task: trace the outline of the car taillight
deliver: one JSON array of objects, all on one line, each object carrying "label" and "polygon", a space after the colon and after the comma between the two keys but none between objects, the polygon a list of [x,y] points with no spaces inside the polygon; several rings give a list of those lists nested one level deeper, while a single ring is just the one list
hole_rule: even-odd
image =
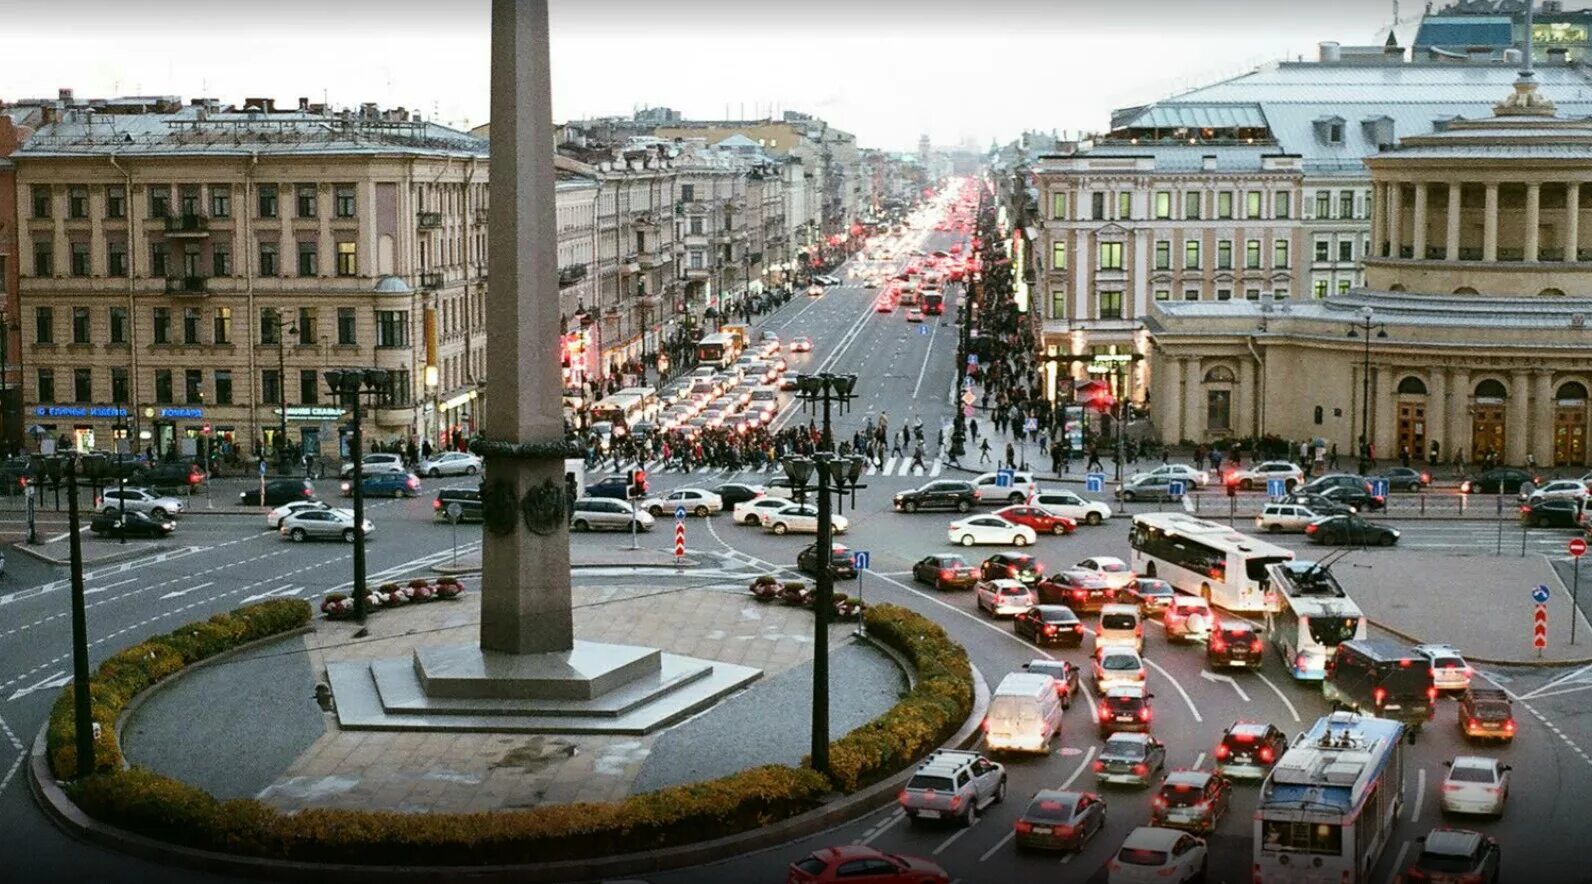
[{"label": "car taillight", "polygon": [[1230,753],[1229,747],[1224,743],[1217,745],[1215,752],[1215,758],[1219,760],[1227,758]]},{"label": "car taillight", "polygon": [[1210,643],[1210,650],[1217,652],[1224,652],[1227,648],[1226,642],[1219,636],[1212,636]]},{"label": "car taillight", "polygon": [[102,507],[104,498],[99,497],[94,498],[94,507],[97,508]]},{"label": "car taillight", "polygon": [[1436,700],[1438,696],[1438,689],[1434,686],[1430,686],[1427,690],[1427,695],[1430,700]]},{"label": "car taillight", "polygon": [[1405,879],[1407,882],[1426,881],[1430,879],[1425,871],[1415,867],[1410,867],[1405,874]]},{"label": "car taillight", "polygon": [[1385,701],[1387,694],[1386,688],[1376,687],[1373,691],[1373,700],[1376,705],[1381,705]]},{"label": "car taillight", "polygon": [[1156,808],[1164,809],[1167,805],[1166,799],[1164,797],[1157,795],[1152,801],[1152,805]]},{"label": "car taillight", "polygon": [[1151,720],[1151,709],[1147,707],[1140,708],[1139,715],[1141,721],[1148,722]]},{"label": "car taillight", "polygon": [[988,719],[987,715],[981,723],[981,727],[986,733],[989,732],[991,726],[989,718]]},{"label": "car taillight", "polygon": [[898,793],[898,802],[904,806],[908,801],[908,792],[904,789]]},{"label": "car taillight", "polygon": [[1312,535],[1318,532],[1318,526],[1315,524],[1311,524],[1306,527],[1306,532],[1308,535]]},{"label": "car taillight", "polygon": [[941,579],[951,579],[954,575],[954,571],[951,569],[941,569],[939,575]]},{"label": "car taillight", "polygon": [[440,511],[442,508],[442,503],[440,499],[436,499],[433,503],[434,510]]},{"label": "car taillight", "polygon": [[1420,477],[1421,482],[1424,484],[1430,484],[1431,480],[1431,474],[1428,472],[1423,472]]},{"label": "car taillight", "polygon": [[1107,705],[1102,705],[1099,709],[1099,716],[1101,721],[1110,721],[1112,717],[1112,710]]},{"label": "car taillight", "polygon": [[1250,644],[1250,648],[1251,652],[1258,653],[1262,651],[1262,642],[1258,639],[1253,639]]},{"label": "car taillight", "polygon": [[1056,631],[1056,626],[1052,624],[1046,624],[1043,630],[1045,634],[1054,634]]},{"label": "car taillight", "polygon": [[[313,489],[306,487],[302,489],[302,496],[308,498],[313,496]],[[345,484],[344,486],[344,490],[348,490],[349,486]]]},{"label": "car taillight", "polygon": [[1461,790],[1462,788],[1459,784],[1451,783],[1445,783],[1443,786],[1443,792],[1456,792]]},{"label": "car taillight", "polygon": [[1082,633],[1084,630],[1083,624],[1079,623],[1073,625],[1073,631],[1077,633]]},{"label": "car taillight", "polygon": [[[1105,763],[1101,760],[1095,760],[1092,765],[1093,769],[1096,773],[1103,772],[1105,769]],[[1138,766],[1137,764],[1134,769],[1137,770]]]},{"label": "car taillight", "polygon": [[1137,776],[1147,776],[1149,771],[1148,765],[1144,763],[1137,763],[1132,766],[1132,773]]},{"label": "car taillight", "polygon": [[962,801],[962,795],[953,795],[950,801],[950,808],[953,812],[959,808]]},{"label": "car taillight", "polygon": [[1505,730],[1512,735],[1515,731],[1516,727],[1515,721],[1511,718],[1505,722]]},{"label": "car taillight", "polygon": [[1076,598],[1082,599],[1086,597],[1086,591],[1081,588],[1074,588],[1072,591],[1072,595]]},{"label": "car taillight", "polygon": [[1032,828],[1032,824],[1024,820],[1020,820],[1015,823],[1015,828],[1016,832],[1025,834],[1031,832]]},{"label": "car taillight", "polygon": [[1480,728],[1481,724],[1479,720],[1471,717],[1468,721],[1468,727],[1472,729]]},{"label": "car taillight", "polygon": [[1271,746],[1262,746],[1258,754],[1260,761],[1264,763],[1269,764],[1273,762],[1275,758],[1275,752]]}]

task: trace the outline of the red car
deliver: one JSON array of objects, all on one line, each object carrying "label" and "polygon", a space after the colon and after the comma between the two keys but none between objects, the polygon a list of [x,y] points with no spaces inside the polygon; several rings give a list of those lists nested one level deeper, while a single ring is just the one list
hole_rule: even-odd
[{"label": "red car", "polygon": [[1070,569],[1058,573],[1038,583],[1034,588],[1041,604],[1065,604],[1076,612],[1099,611],[1104,605],[1114,601],[1116,592],[1098,573],[1079,569]]},{"label": "red car", "polygon": [[870,847],[858,845],[846,845],[820,849],[791,865],[786,880],[787,884],[811,884],[852,881],[887,882],[894,884],[949,884],[949,875],[935,863],[919,858],[885,853]]},{"label": "red car", "polygon": [[1072,534],[1077,530],[1077,523],[1073,519],[1053,514],[1041,508],[1024,504],[1015,504],[996,511],[993,514],[1014,523],[1028,526],[1034,529],[1036,533],[1057,535]]}]

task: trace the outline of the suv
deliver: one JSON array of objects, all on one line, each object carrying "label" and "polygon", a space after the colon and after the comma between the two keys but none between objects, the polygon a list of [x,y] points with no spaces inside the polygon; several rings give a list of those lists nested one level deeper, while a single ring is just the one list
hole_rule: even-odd
[{"label": "suv", "polygon": [[1273,533],[1290,532],[1303,532],[1312,523],[1328,516],[1336,514],[1335,512],[1321,512],[1303,503],[1267,503],[1255,518],[1255,528]]},{"label": "suv", "polygon": [[981,579],[988,580],[1003,578],[1010,578],[1031,587],[1041,580],[1044,569],[1043,563],[1031,555],[1024,553],[997,553],[987,558],[981,565],[980,574]]},{"label": "suv", "polygon": [[480,491],[473,489],[443,489],[438,492],[433,504],[434,516],[438,521],[447,521],[449,505],[458,504],[460,508],[459,521],[482,521],[482,505]]},{"label": "suv", "polygon": [[[395,453],[366,453],[361,459],[361,471],[363,475],[370,475],[388,472],[407,472],[403,459],[403,455]],[[354,464],[350,461],[343,464],[340,469],[339,477],[343,479],[351,478]]]},{"label": "suv", "polygon": [[[835,544],[832,549],[831,568],[837,579],[856,579],[857,573],[851,551],[843,545]],[[801,573],[817,576],[817,543],[803,547],[797,557],[797,568]]]},{"label": "suv", "polygon": [[1155,696],[1140,685],[1117,684],[1107,688],[1102,692],[1098,708],[1098,729],[1101,736],[1106,737],[1120,731],[1149,732],[1152,715],[1151,700]]},{"label": "suv", "polygon": [[1321,476],[1297,488],[1298,493],[1321,494],[1332,488],[1344,488],[1355,489],[1368,493],[1372,490],[1369,482],[1365,477],[1354,474],[1341,473]]},{"label": "suv", "polygon": [[1232,788],[1231,783],[1226,777],[1212,771],[1192,770],[1178,770],[1167,776],[1152,803],[1151,826],[1182,829],[1198,833],[1212,833],[1228,809]]},{"label": "suv", "polygon": [[1434,643],[1427,643],[1414,646],[1413,650],[1426,656],[1431,662],[1433,683],[1440,691],[1452,691],[1461,692],[1470,687],[1473,671],[1458,649],[1448,644]]},{"label": "suv", "polygon": [[1012,472],[1011,486],[998,486],[999,472],[986,472],[974,478],[972,485],[981,492],[983,501],[991,504],[1003,502],[1011,504],[1021,504],[1038,492],[1038,487],[1031,472]]},{"label": "suv", "polygon": [[899,803],[912,824],[927,819],[957,819],[966,828],[976,822],[979,811],[1004,799],[1007,783],[1005,767],[976,752],[952,750],[937,750],[929,755],[918,767],[898,796]]},{"label": "suv", "polygon": [[1517,730],[1512,711],[1512,702],[1504,690],[1468,687],[1461,696],[1458,705],[1458,724],[1464,736],[1469,739],[1495,739],[1511,743]]},{"label": "suv", "polygon": [[205,472],[197,463],[177,463],[156,463],[136,475],[138,482],[155,490],[168,490],[192,493],[201,489],[208,478]]},{"label": "suv", "polygon": [[307,479],[279,479],[267,481],[264,486],[264,501],[261,500],[261,489],[256,486],[239,493],[239,505],[260,505],[276,507],[292,501],[315,499],[315,491],[313,486]]},{"label": "suv", "polygon": [[1228,778],[1245,777],[1263,779],[1288,748],[1287,736],[1272,724],[1240,721],[1235,723],[1226,730],[1214,753],[1215,769]]},{"label": "suv", "polygon": [[1427,835],[1416,839],[1421,849],[1415,861],[1402,876],[1405,881],[1473,881],[1479,884],[1497,884],[1500,878],[1501,850],[1495,838],[1472,830],[1444,827],[1431,829]]},{"label": "suv", "polygon": [[1324,698],[1336,708],[1347,708],[1402,722],[1411,727],[1411,738],[1434,715],[1437,689],[1433,683],[1429,658],[1396,641],[1382,638],[1365,638],[1340,643],[1336,654],[1328,660],[1322,687]]},{"label": "suv", "polygon": [[1257,487],[1267,489],[1270,479],[1280,479],[1285,481],[1285,491],[1291,491],[1303,481],[1303,472],[1300,467],[1290,461],[1267,461],[1233,472],[1229,481],[1236,481],[1240,488],[1247,491]]},{"label": "suv", "polygon": [[951,509],[964,513],[968,512],[980,501],[981,493],[972,483],[958,480],[934,480],[918,488],[897,493],[893,499],[893,507],[900,512],[912,513],[922,509]]},{"label": "suv", "polygon": [[1246,621],[1230,620],[1221,623],[1210,632],[1207,642],[1207,663],[1212,670],[1231,667],[1246,668],[1257,672],[1261,667],[1264,657],[1262,640],[1254,626]]}]

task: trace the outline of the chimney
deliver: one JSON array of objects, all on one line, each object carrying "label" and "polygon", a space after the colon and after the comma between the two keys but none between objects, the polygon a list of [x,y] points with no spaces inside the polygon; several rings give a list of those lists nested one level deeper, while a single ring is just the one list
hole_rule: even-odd
[{"label": "chimney", "polygon": [[1318,53],[1319,62],[1324,63],[1337,63],[1341,61],[1341,46],[1338,42],[1332,41],[1324,41],[1318,44]]},{"label": "chimney", "polygon": [[57,117],[57,113],[56,108],[52,105],[44,105],[41,109],[41,125],[48,125],[54,123]]},{"label": "chimney", "polygon": [[1503,54],[1503,61],[1509,65],[1519,65],[1523,57],[1521,51],[1517,48],[1506,48]]},{"label": "chimney", "polygon": [[271,113],[275,111],[274,102],[273,98],[251,97],[245,99],[244,103],[246,107],[256,107],[262,112],[267,113]]},{"label": "chimney", "polygon": [[61,102],[70,103],[73,101],[74,93],[72,88],[60,88],[58,91],[58,98]]},{"label": "chimney", "polygon": [[377,102],[362,102],[360,110],[360,117],[364,120],[373,120],[377,119],[379,115]]},{"label": "chimney", "polygon": [[308,112],[309,110],[310,101],[308,97],[298,97],[298,110],[302,112]]}]

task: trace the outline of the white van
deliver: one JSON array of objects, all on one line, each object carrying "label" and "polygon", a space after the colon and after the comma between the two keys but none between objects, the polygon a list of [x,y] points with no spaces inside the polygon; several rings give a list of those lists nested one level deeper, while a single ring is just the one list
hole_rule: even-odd
[{"label": "white van", "polygon": [[1112,646],[1130,647],[1137,652],[1143,653],[1143,624],[1139,610],[1136,605],[1120,604],[1107,604],[1102,607],[1095,637],[1095,648]]},{"label": "white van", "polygon": [[1061,730],[1063,710],[1055,678],[1045,674],[1023,672],[1006,675],[997,687],[992,697],[985,723],[985,745],[991,751],[1016,751],[1048,753],[1050,740]]}]

